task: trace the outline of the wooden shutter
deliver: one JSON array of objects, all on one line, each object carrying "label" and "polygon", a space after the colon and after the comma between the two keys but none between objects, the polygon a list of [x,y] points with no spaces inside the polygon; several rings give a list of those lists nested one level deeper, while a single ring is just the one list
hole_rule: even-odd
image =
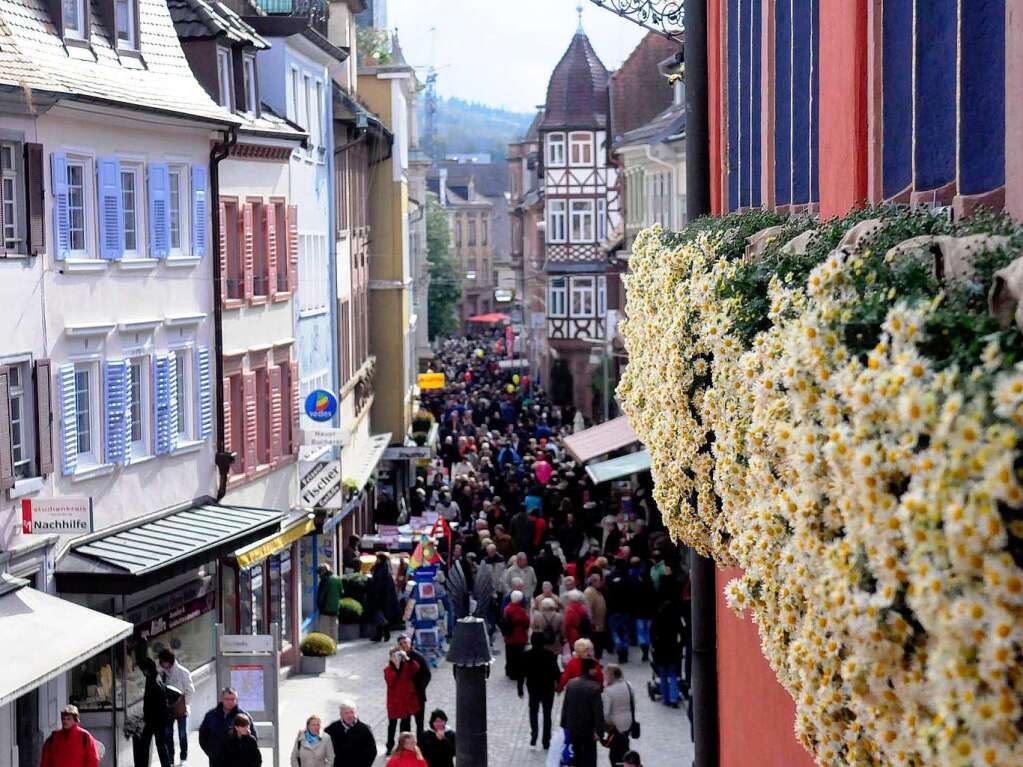
[{"label": "wooden shutter", "polygon": [[240,238],[243,249],[243,267],[244,297],[247,301],[254,297],[254,256],[253,205],[245,202],[241,207],[241,214],[239,222]]},{"label": "wooden shutter", "polygon": [[192,208],[191,228],[192,236],[192,256],[203,257],[207,255],[208,230],[209,226],[208,215],[208,171],[205,165],[194,165],[191,169],[192,194],[191,198]]},{"label": "wooden shutter", "polygon": [[119,162],[116,158],[100,158],[97,162],[97,179],[99,210],[99,241],[101,258],[109,260],[122,260],[124,249],[124,215]]},{"label": "wooden shutter", "polygon": [[153,258],[163,259],[168,257],[170,249],[170,212],[169,189],[169,166],[165,164],[153,163],[148,166],[148,193],[149,215],[150,253]]},{"label": "wooden shutter", "polygon": [[287,209],[287,281],[288,291],[293,293],[297,292],[299,248],[298,243],[297,206],[288,204]]},{"label": "wooden shutter", "polygon": [[269,370],[270,435],[270,449],[271,461],[276,465],[281,459],[283,448],[283,420],[284,416],[282,405],[283,396],[282,387],[282,372],[280,366],[274,365]]},{"label": "wooden shutter", "polygon": [[232,381],[231,377],[225,377],[222,382],[223,394],[223,410],[222,414],[224,433],[224,448],[226,452],[232,452],[238,448],[234,444],[232,413],[233,408],[232,397]]},{"label": "wooden shutter", "polygon": [[9,397],[9,380],[10,376],[9,369],[5,367],[0,367],[0,490],[5,490],[14,486],[15,478],[14,470],[11,413]]},{"label": "wooden shutter", "polygon": [[181,384],[177,362],[177,356],[175,352],[171,352],[166,355],[168,372],[167,391],[168,396],[167,417],[169,423],[168,434],[169,441],[168,450],[173,451],[179,446],[178,414],[178,388]]},{"label": "wooden shutter", "polygon": [[65,363],[59,367],[59,385],[61,405],[61,433],[64,475],[73,475],[77,467],[77,413],[75,383],[75,371],[73,363]]},{"label": "wooden shutter", "polygon": [[[127,374],[128,363],[123,360],[110,360],[104,364],[104,411],[105,433],[105,462],[110,463],[125,463],[128,458],[125,451],[125,440],[126,420],[130,418],[130,387]],[[130,426],[127,430],[130,437]]]},{"label": "wooden shutter", "polygon": [[220,266],[220,273],[221,305],[230,297],[228,290],[229,280],[228,237],[226,204],[220,201],[218,214],[219,218],[219,243],[218,243]]},{"label": "wooden shutter", "polygon": [[206,440],[213,434],[211,364],[209,348],[204,345],[196,349],[195,357],[197,390],[196,400],[198,407],[199,439]]},{"label": "wooden shutter", "polygon": [[27,234],[27,251],[30,255],[39,256],[45,249],[45,191],[42,144],[28,142],[24,147],[24,163],[26,178],[26,212]]},{"label": "wooden shutter", "polygon": [[70,256],[69,196],[67,178],[67,159],[65,154],[56,152],[51,154],[51,180],[53,196],[53,219],[54,231],[55,259],[64,260]]},{"label": "wooden shutter", "polygon": [[255,472],[258,462],[258,423],[256,381],[256,374],[253,370],[242,374],[244,410],[244,428],[243,465],[246,475],[251,475]]},{"label": "wooden shutter", "polygon": [[52,424],[51,385],[51,370],[50,359],[40,359],[35,362],[35,383],[36,439],[38,472],[42,477],[53,473],[54,466],[53,462],[51,429]]},{"label": "wooden shutter", "polygon": [[171,355],[152,355],[154,390],[154,420],[156,437],[155,442],[155,454],[160,455],[168,453],[172,450],[171,430],[176,432],[176,424],[170,419],[170,411],[172,398],[171,391],[171,384],[172,374],[171,367],[173,363]]},{"label": "wooden shutter", "polygon": [[267,295],[272,301],[277,291],[277,281],[278,259],[276,231],[276,203],[269,202],[263,205],[263,240],[266,250],[267,288]]},{"label": "wooden shutter", "polygon": [[300,442],[300,414],[301,410],[299,368],[297,361],[288,362],[289,368],[290,400],[289,405],[291,416],[290,445],[290,453],[298,455]]}]

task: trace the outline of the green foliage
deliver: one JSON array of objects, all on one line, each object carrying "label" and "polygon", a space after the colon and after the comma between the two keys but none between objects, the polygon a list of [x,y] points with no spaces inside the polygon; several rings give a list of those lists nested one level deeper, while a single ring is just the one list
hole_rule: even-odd
[{"label": "green foliage", "polygon": [[364,608],[362,604],[354,598],[346,597],[340,600],[339,607],[339,618],[341,623],[359,623],[364,613]]},{"label": "green foliage", "polygon": [[302,655],[308,657],[320,657],[331,656],[336,652],[337,646],[335,640],[328,635],[317,632],[312,632],[304,637],[301,641],[299,649]]},{"label": "green foliage", "polygon": [[461,297],[462,280],[459,265],[451,251],[450,233],[447,214],[436,199],[431,196],[427,203],[427,255],[430,272],[430,282],[428,294],[428,336],[432,340],[439,336],[449,336],[458,331],[459,323],[456,311]]},{"label": "green foliage", "polygon": [[[507,144],[520,140],[527,130],[533,118],[533,113],[519,113],[454,98],[438,98],[436,118],[436,158],[441,159],[450,153],[490,153],[494,162],[506,158]],[[420,124],[420,136],[425,135],[426,110],[421,108],[419,112]]]},{"label": "green foliage", "polygon": [[387,64],[392,61],[391,42],[387,31],[369,27],[358,27],[356,40],[358,64]]},{"label": "green foliage", "polygon": [[368,577],[360,573],[350,573],[342,575],[342,579],[343,587],[342,592],[346,599],[352,599],[365,606],[367,595],[367,591]]}]

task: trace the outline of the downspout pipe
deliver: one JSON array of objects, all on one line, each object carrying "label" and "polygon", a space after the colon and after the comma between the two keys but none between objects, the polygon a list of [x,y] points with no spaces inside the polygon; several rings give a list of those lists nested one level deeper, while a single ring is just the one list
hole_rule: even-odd
[{"label": "downspout pipe", "polygon": [[223,305],[221,264],[219,250],[222,236],[219,211],[220,199],[219,166],[237,143],[238,135],[237,127],[232,126],[226,132],[222,141],[214,143],[210,155],[210,199],[212,226],[212,244],[217,253],[212,257],[214,300],[214,345],[215,379],[214,393],[216,405],[216,448],[215,461],[219,476],[216,500],[221,501],[226,494],[230,468],[238,455],[226,450],[226,426],[223,416],[225,410],[224,393],[223,328]]},{"label": "downspout pipe", "polygon": [[[715,566],[713,560],[690,550],[691,607],[693,660],[692,665],[692,695],[694,751],[694,767],[717,767],[719,759],[718,686],[716,663],[716,599]],[[708,40],[706,0],[685,0],[685,37],[684,46],[686,105],[686,219],[690,222],[710,213]]]}]

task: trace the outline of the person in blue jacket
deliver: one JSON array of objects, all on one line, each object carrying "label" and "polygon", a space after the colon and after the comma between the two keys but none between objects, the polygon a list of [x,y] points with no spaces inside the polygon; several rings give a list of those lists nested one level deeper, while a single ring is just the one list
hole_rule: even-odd
[{"label": "person in blue jacket", "polygon": [[211,767],[228,767],[224,761],[224,747],[233,728],[235,718],[242,714],[250,723],[248,734],[259,740],[252,717],[238,707],[237,691],[230,687],[222,689],[220,703],[215,707],[206,713],[199,730],[199,739],[200,747],[207,756]]}]

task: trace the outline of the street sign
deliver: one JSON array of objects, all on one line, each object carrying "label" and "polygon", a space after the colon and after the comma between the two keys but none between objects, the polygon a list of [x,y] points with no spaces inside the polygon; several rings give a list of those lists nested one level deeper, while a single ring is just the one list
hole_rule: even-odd
[{"label": "street sign", "polygon": [[321,389],[310,392],[305,401],[305,412],[308,417],[314,421],[319,422],[326,422],[332,420],[337,412],[338,406],[338,402],[333,392]]},{"label": "street sign", "polygon": [[22,498],[22,534],[46,534],[75,535],[92,532],[94,528],[92,498],[77,495],[57,498]]},{"label": "street sign", "polygon": [[223,635],[219,636],[220,644],[220,652],[225,653],[272,653],[274,649],[274,638],[270,635]]},{"label": "street sign", "polygon": [[339,509],[343,507],[342,477],[341,463],[338,459],[329,461],[300,462],[300,507],[308,508]]},{"label": "street sign", "polygon": [[429,459],[433,453],[429,446],[419,446],[413,447],[410,446],[406,447],[387,447],[381,457],[386,460],[405,460],[420,459],[424,458]]},{"label": "street sign", "polygon": [[351,434],[350,430],[337,428],[314,428],[314,429],[302,429],[302,444],[305,446],[320,447],[331,446],[345,446],[351,443]]},{"label": "street sign", "polygon": [[423,373],[418,375],[417,380],[418,387],[422,390],[431,390],[442,389],[446,387],[445,373]]}]

